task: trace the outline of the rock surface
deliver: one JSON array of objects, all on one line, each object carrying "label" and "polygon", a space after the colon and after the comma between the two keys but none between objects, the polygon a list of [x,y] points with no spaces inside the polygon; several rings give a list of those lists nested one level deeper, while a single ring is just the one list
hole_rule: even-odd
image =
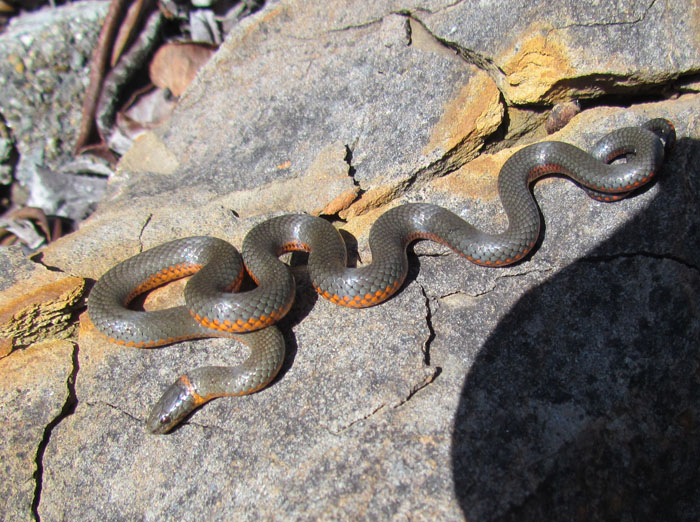
[{"label": "rock surface", "polygon": [[0,358],[5,356],[18,347],[25,347],[42,340],[68,338],[73,334],[77,312],[84,304],[83,298],[85,287],[84,279],[59,272],[50,271],[26,258],[18,246],[0,249],[0,271],[7,276],[0,280]]},{"label": "rock surface", "polygon": [[0,455],[2,461],[2,480],[0,484],[0,492],[3,520],[32,520],[36,512],[38,498],[36,486],[41,484],[43,471],[42,459],[52,427],[69,412],[74,402],[71,392],[75,373],[74,356],[77,352],[75,346],[70,341],[49,341],[35,344],[25,350],[18,351],[11,357],[0,359]]},{"label": "rock surface", "polygon": [[[19,513],[49,520],[191,519],[421,519],[518,520],[698,519],[698,484],[700,289],[698,205],[700,201],[700,95],[696,94],[700,52],[695,26],[700,10],[670,2],[623,1],[585,10],[574,2],[509,2],[503,7],[470,2],[328,2],[318,5],[289,0],[271,3],[238,26],[185,94],[169,123],[138,141],[122,160],[100,208],[78,231],[43,250],[41,262],[77,277],[95,279],[117,261],[172,238],[207,233],[239,244],[251,226],[278,212],[310,212],[338,220],[361,260],[369,259],[365,239],[371,223],[388,207],[408,201],[429,201],[450,207],[481,228],[494,231],[506,225],[495,188],[500,165],[522,144],[543,137],[547,108],[551,103],[583,97],[582,111],[551,137],[587,148],[608,131],[661,115],[675,121],[680,138],[657,181],[633,197],[610,205],[594,201],[568,180],[546,179],[533,188],[546,222],[543,239],[532,257],[513,267],[495,270],[474,266],[435,244],[420,243],[411,249],[411,275],[400,293],[384,305],[362,311],[339,308],[315,296],[301,268],[294,268],[300,296],[281,326],[289,349],[281,374],[267,389],[250,396],[216,400],[193,414],[183,426],[165,437],[145,434],[143,419],[164,388],[189,367],[239,361],[246,355],[222,339],[194,341],[154,350],[138,350],[107,343],[82,314],[77,349],[63,353],[63,413],[19,440],[8,422],[9,454],[31,453],[38,470],[33,499]],[[26,497],[26,471],[7,467],[5,498]],[[159,294],[166,303],[182,288],[174,284]],[[56,365],[35,363],[37,374],[50,373]],[[15,361],[32,347],[0,361]]]},{"label": "rock surface", "polygon": [[[48,7],[13,19],[0,36],[0,119],[9,129],[6,141],[0,135],[0,149],[3,141],[17,149],[18,159],[14,175],[24,188],[32,187],[28,204],[43,208],[47,214],[54,214],[79,220],[91,213],[85,204],[77,205],[73,202],[77,193],[94,205],[104,191],[105,180],[95,177],[76,175],[81,170],[74,165],[65,171],[57,171],[73,159],[73,147],[80,122],[83,96],[88,84],[89,62],[109,2],[86,1],[72,4],[57,9]],[[0,183],[10,183],[8,176],[0,177]]]}]

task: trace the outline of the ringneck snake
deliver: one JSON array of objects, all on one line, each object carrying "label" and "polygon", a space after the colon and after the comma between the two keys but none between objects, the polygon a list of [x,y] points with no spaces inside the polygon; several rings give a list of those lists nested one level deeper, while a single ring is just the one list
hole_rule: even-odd
[{"label": "ringneck snake", "polygon": [[[242,257],[235,248],[223,240],[205,236],[183,238],[160,245],[119,263],[99,278],[90,295],[88,305],[90,320],[111,342],[143,348],[164,345],[191,338],[232,337],[248,345],[251,353],[246,361],[235,367],[209,366],[192,369],[171,385],[152,409],[146,427],[153,433],[167,433],[194,409],[215,397],[250,394],[265,387],[278,373],[285,355],[284,340],[275,323],[289,311],[295,296],[295,281],[288,267],[278,259],[283,252],[308,251],[308,271],[315,290],[326,299],[343,306],[361,308],[379,304],[394,294],[404,282],[408,267],[406,246],[416,239],[429,239],[443,244],[474,263],[495,268],[519,262],[534,246],[540,232],[540,215],[529,185],[546,174],[563,174],[581,185],[591,196],[604,201],[617,200],[645,184],[658,172],[676,137],[672,123],[664,119],[653,119],[638,127],[621,128],[603,137],[589,153],[564,142],[547,141],[530,145],[514,153],[503,166],[498,177],[499,195],[508,220],[507,230],[497,234],[484,233],[450,211],[436,205],[421,203],[405,204],[388,210],[372,225],[369,236],[372,263],[356,268],[346,267],[346,247],[337,229],[325,219],[302,214],[276,216],[254,227],[243,240]],[[166,282],[191,275],[184,289],[185,306],[149,312],[132,311],[127,305],[135,297]],[[257,286],[249,291],[236,293],[247,271]],[[626,162],[611,163],[620,156],[626,156]]]}]

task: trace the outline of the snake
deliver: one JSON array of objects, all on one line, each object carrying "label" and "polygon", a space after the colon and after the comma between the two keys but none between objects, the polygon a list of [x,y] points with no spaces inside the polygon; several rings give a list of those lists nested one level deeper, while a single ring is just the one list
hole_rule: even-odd
[{"label": "snake", "polygon": [[[422,238],[444,244],[473,263],[489,267],[507,266],[521,261],[531,252],[539,236],[541,221],[538,207],[530,189],[532,182],[548,174],[561,174],[579,184],[590,196],[603,201],[616,201],[649,182],[660,169],[676,138],[672,122],[658,117],[636,127],[619,128],[600,139],[589,152],[567,143],[556,141],[542,141],[520,149],[508,158],[498,174],[498,193],[509,224],[502,233],[485,233],[446,208],[427,203],[407,203],[389,209],[376,220],[369,231],[370,264],[348,268],[346,247],[338,229],[326,219],[305,214],[288,214],[271,217],[252,228],[243,240],[241,252],[222,239],[206,236],[179,238],[140,253],[109,269],[95,284],[88,299],[89,319],[109,341],[145,349],[199,337],[232,337],[249,346],[250,355],[240,366],[205,366],[188,371],[170,386],[152,409],[145,423],[152,433],[167,433],[198,407],[216,397],[243,395],[261,390],[273,380],[281,368],[285,354],[284,337],[275,325],[289,310],[295,298],[295,280],[288,266],[278,258],[285,252],[300,251],[308,252],[308,273],[315,290],[325,298],[341,306],[356,308],[370,307],[386,301],[402,287],[408,271],[407,245]],[[145,312],[129,309],[129,303],[137,296],[167,282],[191,275],[184,289],[184,305],[163,310]],[[247,273],[256,285],[250,290],[237,292]]]}]

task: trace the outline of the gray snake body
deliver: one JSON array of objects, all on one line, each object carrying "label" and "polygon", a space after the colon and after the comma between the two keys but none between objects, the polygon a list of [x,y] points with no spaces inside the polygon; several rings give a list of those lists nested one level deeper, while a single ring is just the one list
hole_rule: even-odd
[{"label": "gray snake body", "polygon": [[[267,385],[280,369],[284,355],[284,342],[274,323],[286,314],[294,300],[295,282],[287,266],[277,258],[283,252],[295,250],[309,251],[308,271],[318,294],[340,305],[360,308],[382,303],[399,289],[407,274],[406,245],[419,238],[441,242],[476,264],[499,267],[520,261],[533,247],[539,234],[540,220],[538,208],[528,186],[544,174],[561,173],[580,183],[589,194],[601,200],[615,200],[648,182],[658,171],[676,135],[669,121],[655,118],[638,127],[620,129],[605,136],[590,153],[562,142],[543,142],[525,147],[512,155],[504,165],[498,177],[499,194],[510,225],[500,234],[486,234],[444,208],[419,202],[396,207],[383,214],[371,228],[369,242],[373,262],[358,268],[346,268],[346,248],[338,231],[326,220],[306,215],[283,215],[266,221],[252,229],[244,239],[241,259],[236,249],[220,239],[205,237],[184,238],[161,245],[124,261],[104,274],[92,291],[88,305],[91,321],[112,341],[140,347],[156,346],[194,337],[230,336],[239,338],[251,348],[251,356],[240,367],[200,367],[176,380],[154,407],[147,423],[151,432],[167,432],[195,408],[213,397],[251,393]],[[195,273],[185,288],[185,306],[157,312],[135,312],[125,307],[133,297],[164,282]],[[251,291],[235,293],[246,269],[258,286]],[[608,164],[622,154],[628,156],[625,163]]]}]

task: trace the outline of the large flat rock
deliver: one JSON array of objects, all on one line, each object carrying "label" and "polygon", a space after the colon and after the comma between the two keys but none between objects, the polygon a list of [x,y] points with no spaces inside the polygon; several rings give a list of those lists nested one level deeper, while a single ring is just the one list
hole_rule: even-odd
[{"label": "large flat rock", "polygon": [[[649,99],[699,68],[697,40],[691,33],[697,10],[659,2],[625,2],[584,10],[572,2],[507,2],[501,8],[485,2],[327,2],[275,1],[238,26],[182,99],[171,121],[137,143],[123,158],[100,208],[78,231],[43,250],[41,262],[75,276],[94,280],[113,264],[151,246],[185,235],[211,234],[239,244],[252,225],[281,212],[308,212],[333,218],[364,261],[368,260],[366,237],[371,223],[386,209],[406,201],[427,201],[447,206],[484,230],[498,230],[506,224],[495,187],[500,166],[523,144],[500,143],[523,113],[537,126],[543,107],[559,99],[591,97],[584,110],[552,137],[587,148],[610,130],[662,116],[675,122],[680,139],[656,181],[630,198],[610,204],[594,201],[570,181],[550,177],[533,187],[546,224],[535,254],[516,266],[500,269],[480,268],[429,242],[411,247],[409,279],[397,296],[368,311],[342,309],[316,297],[302,268],[295,267],[299,299],[281,325],[289,349],[281,373],[268,388],[251,396],[219,399],[196,411],[181,427],[165,437],[146,434],[144,419],[164,388],[189,367],[241,361],[246,353],[225,339],[191,341],[151,351],[108,344],[82,314],[77,352],[62,354],[66,368],[73,368],[69,405],[45,433],[42,426],[32,428],[33,438],[16,443],[41,463],[35,508],[43,520],[202,519],[421,519],[522,520],[697,519],[700,515],[696,485],[699,479],[697,349],[700,332],[699,202],[699,97],[689,87],[672,99]],[[595,105],[599,94],[630,94],[625,106]],[[174,284],[152,297],[166,303],[177,303],[183,285]],[[6,473],[16,483],[27,478],[14,468]],[[539,127],[520,140],[535,140]]]}]

